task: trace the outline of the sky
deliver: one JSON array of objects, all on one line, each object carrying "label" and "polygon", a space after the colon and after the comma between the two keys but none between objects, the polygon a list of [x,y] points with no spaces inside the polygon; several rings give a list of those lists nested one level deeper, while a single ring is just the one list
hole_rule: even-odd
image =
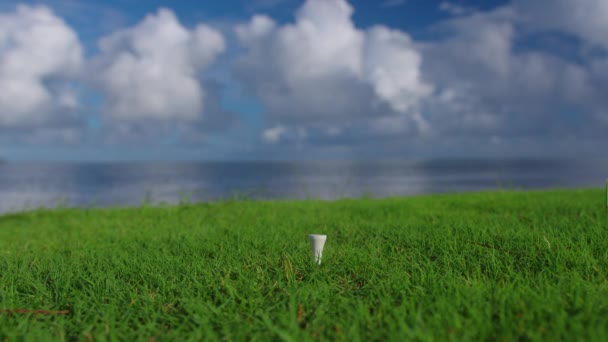
[{"label": "sky", "polygon": [[345,160],[466,158],[602,158],[608,153],[608,0],[302,0],[147,1],[125,0],[93,1],[66,0],[22,1],[0,0],[0,158],[10,160],[56,160],[93,161],[151,160]]}]

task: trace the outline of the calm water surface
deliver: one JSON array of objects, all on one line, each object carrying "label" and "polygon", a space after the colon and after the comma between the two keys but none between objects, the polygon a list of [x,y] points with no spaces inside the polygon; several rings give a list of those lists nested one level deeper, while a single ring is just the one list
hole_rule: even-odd
[{"label": "calm water surface", "polygon": [[292,199],[310,198],[331,199],[366,196],[379,197],[433,193],[474,191],[494,189],[538,189],[576,187],[603,187],[608,176],[608,161],[546,161],[534,160],[478,161],[453,160],[417,162],[400,161],[370,162],[197,162],[173,163],[0,163],[0,213],[42,207],[55,207],[59,205],[80,206],[116,206],[139,205],[145,201],[156,203],[177,203],[181,200],[200,201],[216,200],[239,195],[251,198]]}]

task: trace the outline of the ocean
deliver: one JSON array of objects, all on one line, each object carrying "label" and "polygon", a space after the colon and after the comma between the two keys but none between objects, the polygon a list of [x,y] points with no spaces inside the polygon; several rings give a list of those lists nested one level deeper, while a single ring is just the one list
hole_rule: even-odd
[{"label": "ocean", "polygon": [[424,194],[479,191],[498,189],[541,189],[583,187],[603,187],[608,177],[608,160],[432,160],[428,161],[372,161],[224,162],[188,162],[72,163],[9,162],[0,164],[0,213],[4,213],[46,207],[70,206],[79,207],[135,206],[143,204],[173,204],[181,202],[213,201],[231,198],[262,199],[316,199],[333,200],[343,198],[405,196]]}]

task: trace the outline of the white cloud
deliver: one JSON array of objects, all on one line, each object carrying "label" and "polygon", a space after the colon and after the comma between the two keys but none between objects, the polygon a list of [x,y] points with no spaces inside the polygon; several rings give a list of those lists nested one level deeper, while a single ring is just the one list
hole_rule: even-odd
[{"label": "white cloud", "polygon": [[134,27],[118,31],[101,39],[99,44],[101,52],[92,63],[94,70],[94,81],[105,96],[107,116],[115,120],[135,120],[146,119],[165,120],[170,119],[190,121],[199,119],[205,106],[206,93],[199,80],[200,73],[212,63],[225,48],[225,43],[221,34],[208,26],[201,24],[190,30],[182,26],[170,10],[160,9],[156,15],[149,15],[141,22]]},{"label": "white cloud", "polygon": [[284,135],[286,131],[286,127],[279,125],[269,128],[263,131],[263,135],[262,136],[264,141],[271,143],[275,143],[279,141],[282,135]]},{"label": "white cloud", "polygon": [[276,25],[274,21],[270,18],[266,16],[262,15],[255,15],[253,17],[248,25],[241,25],[236,27],[235,31],[237,35],[242,42],[250,47],[255,48],[256,41],[259,39],[262,39],[271,33],[275,29]]},{"label": "white cloud", "polygon": [[398,114],[413,120],[421,101],[432,93],[433,87],[422,79],[420,72],[422,60],[411,39],[406,33],[379,26],[366,30],[357,29],[352,20],[353,9],[345,0],[307,0],[297,13],[295,23],[278,26],[268,17],[256,16],[247,24],[238,26],[235,31],[242,44],[246,47],[246,53],[240,59],[236,67],[237,74],[262,102],[266,109],[271,127],[280,122],[286,124],[312,125],[317,122],[329,125],[343,123],[345,118],[360,120],[381,116]]},{"label": "white cloud", "polygon": [[24,126],[44,123],[61,112],[70,112],[79,104],[73,89],[64,82],[77,76],[82,63],[82,49],[76,33],[49,9],[43,6],[32,7],[19,5],[15,12],[0,13],[0,126]]},{"label": "white cloud", "polygon": [[414,48],[411,40],[408,35],[397,30],[390,30],[382,26],[375,26],[367,32],[363,54],[365,80],[371,83],[377,96],[388,103],[397,112],[404,113],[416,107],[419,101],[430,95],[433,90],[432,86],[421,81],[422,77],[420,67],[422,59],[418,51]]}]

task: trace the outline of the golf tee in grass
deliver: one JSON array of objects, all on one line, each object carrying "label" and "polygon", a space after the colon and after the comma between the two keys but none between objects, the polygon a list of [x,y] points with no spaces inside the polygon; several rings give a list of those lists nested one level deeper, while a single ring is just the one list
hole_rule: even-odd
[{"label": "golf tee in grass", "polygon": [[[537,341],[608,340],[608,239],[606,233],[606,209],[601,207],[605,194],[599,189],[524,192],[506,191],[380,199],[348,199],[336,201],[228,201],[175,206],[103,209],[58,209],[0,216],[0,310],[0,340],[56,341],[77,340],[174,341],[197,340],[388,341],[432,340],[477,341],[530,340]],[[313,228],[331,237],[332,245],[324,250],[322,267],[311,261],[311,246],[303,239]],[[69,312],[61,315],[46,315],[31,312]]]},{"label": "golf tee in grass", "polygon": [[308,237],[311,248],[312,253],[314,262],[320,265],[322,260],[322,255],[324,247],[327,237],[326,235],[314,234],[309,234]]}]

